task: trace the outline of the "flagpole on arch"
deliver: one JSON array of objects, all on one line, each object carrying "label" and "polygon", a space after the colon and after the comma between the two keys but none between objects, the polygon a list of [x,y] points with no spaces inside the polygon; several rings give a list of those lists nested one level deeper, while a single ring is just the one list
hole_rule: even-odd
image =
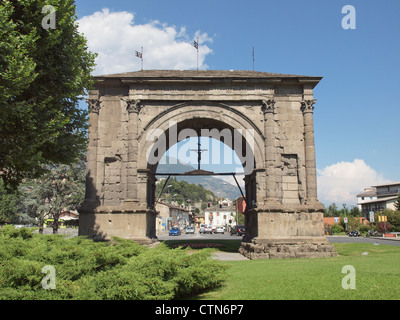
[{"label": "flagpole on arch", "polygon": [[253,45],[252,57],[253,59],[253,71],[255,71],[255,50]]},{"label": "flagpole on arch", "polygon": [[138,56],[141,60],[141,69],[143,72],[143,47],[141,47],[141,52],[137,51],[135,51],[135,54],[137,58]]},{"label": "flagpole on arch", "polygon": [[199,69],[199,40],[197,36],[197,40],[198,41],[194,40],[194,47],[196,48],[197,52],[197,72]]}]

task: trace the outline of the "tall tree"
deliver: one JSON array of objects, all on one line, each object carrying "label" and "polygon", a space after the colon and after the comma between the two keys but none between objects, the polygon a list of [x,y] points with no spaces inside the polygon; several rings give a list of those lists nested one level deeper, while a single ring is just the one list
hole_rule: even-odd
[{"label": "tall tree", "polygon": [[37,216],[42,223],[44,219],[53,219],[53,233],[58,233],[60,214],[65,210],[75,210],[81,205],[84,199],[85,191],[85,173],[83,161],[69,165],[59,165],[55,166],[48,172],[44,174],[41,178],[37,180],[33,191],[37,199]]},{"label": "tall tree", "polygon": [[400,211],[400,194],[398,194],[398,197],[394,204],[395,207],[397,211]]},{"label": "tall tree", "polygon": [[17,194],[15,193],[6,192],[4,188],[3,184],[0,180],[0,225],[2,224],[11,222],[12,223],[18,223],[18,216],[19,198]]},{"label": "tall tree", "polygon": [[[87,123],[87,111],[79,109],[79,101],[93,83],[91,72],[94,67],[95,55],[88,51],[85,37],[77,31],[75,7],[73,0],[3,0],[0,5],[0,74],[0,175],[6,187],[15,189],[23,178],[43,174],[43,164],[56,163],[71,164],[86,147]],[[55,9],[54,28],[47,28],[44,22],[49,12],[46,5]]]}]

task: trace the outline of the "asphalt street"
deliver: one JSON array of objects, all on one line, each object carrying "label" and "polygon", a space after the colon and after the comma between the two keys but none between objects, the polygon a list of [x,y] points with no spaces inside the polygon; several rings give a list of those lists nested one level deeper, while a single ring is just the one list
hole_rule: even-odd
[{"label": "asphalt street", "polygon": [[233,235],[232,236],[228,233],[222,234],[197,234],[199,233],[191,234],[185,234],[183,231],[182,235],[178,236],[158,235],[158,239],[162,241],[165,240],[239,240],[243,238],[241,236]]},{"label": "asphalt street", "polygon": [[378,245],[387,245],[400,246],[400,237],[394,238],[369,237],[368,238],[364,237],[359,237],[337,236],[327,236],[328,241],[331,243],[368,243]]},{"label": "asphalt street", "polygon": [[[368,237],[370,238],[362,237],[334,236],[327,236],[328,241],[331,243],[367,243],[383,245],[389,245],[400,246],[400,237],[396,238],[390,238]],[[158,236],[158,239],[162,241],[165,240],[174,240],[172,239],[181,240],[236,240],[240,240],[242,237],[235,235],[231,236],[230,234],[197,234],[199,233],[191,234],[185,234],[184,232],[179,236],[173,236],[163,235]]]}]

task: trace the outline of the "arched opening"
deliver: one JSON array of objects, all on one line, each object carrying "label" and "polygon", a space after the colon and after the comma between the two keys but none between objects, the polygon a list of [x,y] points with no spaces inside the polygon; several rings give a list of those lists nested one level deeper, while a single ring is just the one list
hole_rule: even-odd
[{"label": "arched opening", "polygon": [[[254,154],[254,131],[250,129],[246,130],[237,129],[221,121],[207,118],[190,118],[177,123],[173,122],[165,131],[158,130],[153,133],[154,143],[147,154],[148,158],[147,204],[149,209],[154,209],[162,194],[156,192],[157,177],[163,176],[164,178],[190,176],[219,176],[235,184],[238,192],[238,198],[242,197],[246,203],[245,207],[247,211],[256,206],[257,199],[255,170],[256,166],[256,160]],[[169,172],[159,171],[160,165],[169,165]],[[161,192],[167,187],[168,180],[164,180]],[[186,167],[178,166],[182,162],[191,165]],[[229,199],[233,201],[237,199]]]}]

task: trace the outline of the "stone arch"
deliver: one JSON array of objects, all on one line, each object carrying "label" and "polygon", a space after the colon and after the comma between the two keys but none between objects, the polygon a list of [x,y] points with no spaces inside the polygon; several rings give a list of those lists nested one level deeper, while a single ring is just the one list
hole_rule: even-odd
[{"label": "stone arch", "polygon": [[[85,202],[80,209],[80,221],[79,234],[106,239],[115,236],[132,239],[142,243],[157,241],[154,225],[157,213],[152,207],[154,174],[157,161],[149,165],[146,152],[155,145],[146,136],[153,130],[169,135],[169,122],[177,122],[177,132],[181,128],[199,129],[203,128],[254,130],[254,147],[250,148],[254,157],[253,171],[246,176],[246,193],[256,202],[246,214],[246,232],[240,251],[249,258],[281,258],[334,256],[335,252],[324,237],[323,220],[323,205],[317,200],[317,195],[313,116],[315,101],[312,91],[323,77],[278,74],[265,72],[208,70],[204,71],[144,70],[96,77],[95,87],[89,94],[89,137],[86,169],[87,173]],[[165,151],[171,146],[167,138]]]},{"label": "stone arch", "polygon": [[[182,123],[189,120],[194,120],[198,119],[209,120],[214,123],[218,122],[225,125],[226,128],[233,129],[239,129],[244,132],[248,129],[254,129],[254,152],[255,162],[261,165],[265,160],[263,149],[264,141],[265,138],[260,129],[253,124],[247,117],[238,111],[234,111],[228,107],[217,103],[186,103],[175,106],[152,119],[145,127],[143,131],[139,133],[138,142],[139,140],[139,151],[148,150],[153,145],[154,141],[146,141],[146,135],[151,130],[158,129],[164,132],[167,132],[171,122]],[[138,160],[139,168],[147,168],[147,159],[142,154],[138,155]],[[172,146],[167,145],[167,149]]]},{"label": "stone arch", "polygon": [[[170,135],[173,130],[179,137],[179,133],[186,129],[191,129],[194,133],[211,132],[213,129],[217,134],[222,130],[227,129],[231,132],[232,142],[230,146],[237,154],[239,158],[247,159],[244,164],[245,170],[245,193],[247,197],[249,207],[255,207],[258,199],[264,199],[263,174],[256,178],[256,174],[258,163],[261,167],[265,160],[263,151],[264,137],[259,129],[249,122],[247,117],[239,112],[234,112],[226,105],[197,103],[199,104],[186,103],[173,108],[152,120],[139,136],[139,147],[138,162],[139,166],[143,171],[147,170],[146,200],[148,208],[153,209],[153,205],[155,200],[155,181],[154,177],[158,163],[149,163],[147,156],[149,149],[151,154],[160,147],[153,141],[148,139],[149,133],[156,132],[158,137],[161,133],[164,135],[160,144],[165,144],[162,154],[157,155],[159,160],[170,147]],[[236,140],[238,137],[242,140],[239,145],[243,150],[235,150]],[[171,123],[176,123],[176,129],[171,129]],[[178,139],[172,139],[174,144],[178,142]],[[250,144],[247,139],[250,134]],[[237,133],[233,132],[237,129]]]}]

